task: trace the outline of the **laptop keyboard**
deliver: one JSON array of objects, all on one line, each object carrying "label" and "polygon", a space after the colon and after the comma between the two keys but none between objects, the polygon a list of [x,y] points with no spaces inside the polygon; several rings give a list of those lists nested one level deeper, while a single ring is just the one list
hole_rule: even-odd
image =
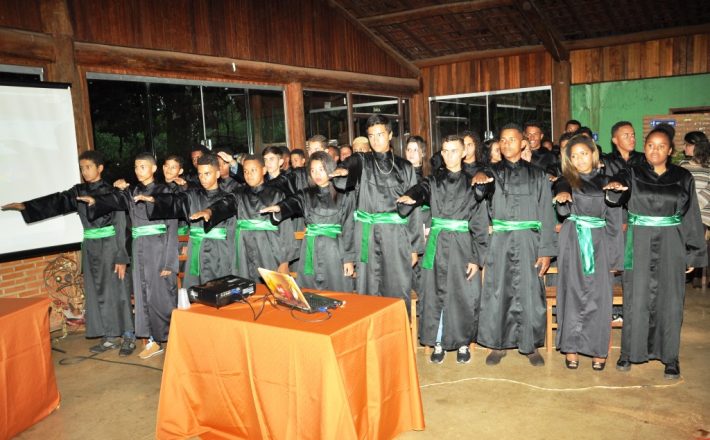
[{"label": "laptop keyboard", "polygon": [[323,308],[333,308],[339,306],[339,302],[331,298],[315,294],[309,293],[304,293],[304,296],[309,305],[310,305],[311,309],[316,310]]}]

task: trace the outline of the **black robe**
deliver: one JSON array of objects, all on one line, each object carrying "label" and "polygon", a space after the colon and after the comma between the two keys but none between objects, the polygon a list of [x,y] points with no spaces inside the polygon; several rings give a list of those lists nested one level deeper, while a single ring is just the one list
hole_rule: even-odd
[{"label": "black robe", "polygon": [[337,199],[333,199],[334,189],[330,186],[323,188],[314,186],[297,192],[278,203],[281,211],[273,217],[278,220],[299,216],[304,217],[306,227],[310,224],[340,224],[343,232],[335,238],[324,236],[315,237],[313,256],[313,264],[314,274],[308,275],[304,272],[307,238],[301,240],[299,258],[296,264],[297,282],[302,287],[325,290],[348,292],[353,292],[353,278],[344,276],[343,263],[355,263],[355,251],[353,238],[354,228],[354,221],[353,216],[356,199],[353,193],[335,193]]},{"label": "black robe", "polygon": [[[195,285],[199,285],[219,277],[235,274],[235,260],[236,256],[234,242],[234,218],[232,216],[219,224],[206,224],[201,220],[192,223],[190,227],[202,227],[207,234],[213,228],[226,228],[226,240],[219,239],[203,238],[199,250],[199,275],[192,275],[192,258],[195,251],[194,240],[192,236],[188,241],[187,255],[182,286],[187,289]],[[184,192],[171,194],[158,194],[154,196],[155,204],[149,204],[150,219],[177,219],[187,222],[192,214],[205,209],[222,198],[226,197],[227,193],[218,188],[214,190],[190,189]]]},{"label": "black robe", "polygon": [[623,278],[624,290],[622,341],[621,353],[635,363],[656,359],[668,364],[678,359],[685,292],[685,267],[702,267],[707,265],[707,251],[694,182],[690,172],[676,165],[668,165],[666,172],[659,176],[645,160],[641,165],[625,169],[611,179],[629,187],[628,191],[620,193],[607,191],[607,198],[613,202],[626,203],[629,213],[650,216],[663,216],[682,215],[681,225],[660,227],[644,226],[633,226],[633,268],[625,270]]},{"label": "black robe", "polygon": [[[557,204],[557,211],[560,216],[567,218],[570,214],[595,217],[607,220],[604,228],[590,228],[593,245],[595,268],[594,273],[585,276],[583,271],[576,222],[564,220],[559,236],[557,304],[557,323],[556,346],[562,353],[579,353],[601,358],[607,358],[611,325],[612,309],[612,287],[613,277],[610,270],[623,270],[623,252],[622,215],[621,208],[609,206],[605,201],[603,187],[611,180],[600,170],[594,170],[590,174],[580,175],[581,181],[580,188],[571,189],[573,203]],[[570,187],[564,178],[560,178],[560,186]]]},{"label": "black robe", "polygon": [[541,221],[542,231],[524,230],[492,233],[485,265],[485,278],[482,292],[478,334],[478,343],[492,349],[504,349],[517,347],[521,353],[530,353],[544,344],[546,325],[546,302],[543,281],[538,275],[539,268],[534,267],[537,257],[556,256],[555,218],[548,176],[544,171],[523,160],[513,163],[503,159],[486,170],[488,174],[496,180],[492,183],[475,187],[478,199],[487,198],[491,219],[525,221]]},{"label": "black robe", "polygon": [[[254,280],[261,279],[257,269],[261,267],[270,270],[277,270],[279,265],[295,258],[296,249],[293,225],[290,220],[282,222],[278,225],[278,231],[241,231],[236,247],[237,252],[236,275]],[[274,205],[284,199],[284,194],[278,189],[264,185],[253,188],[246,185],[211,205],[212,215],[210,221],[214,224],[218,224],[233,216],[238,220],[243,219],[249,219],[270,220],[270,216],[262,214],[258,211],[266,207]]]},{"label": "black robe", "polygon": [[554,174],[556,167],[555,167],[558,161],[556,156],[549,150],[541,146],[536,150],[532,150],[531,160],[531,164],[541,169],[549,174]]},{"label": "black robe", "polygon": [[[132,199],[139,194],[152,196],[163,193],[171,193],[170,189],[164,184],[153,182],[147,185],[139,184],[123,191],[115,191],[95,198],[96,204],[88,209],[90,219],[116,211],[128,211],[133,228],[148,225],[166,225],[167,229],[165,233],[134,238],[132,242],[132,275],[135,303],[135,318],[136,336],[143,338],[151,337],[158,342],[167,341],[171,314],[177,305],[177,279],[178,265],[177,220],[150,220],[147,204],[142,202],[137,203]],[[171,271],[170,275],[163,277],[159,274],[164,270]]]},{"label": "black robe", "polygon": [[627,167],[640,165],[646,162],[644,153],[636,151],[631,151],[629,157],[628,161],[624,159],[615,147],[613,151],[604,155],[600,158],[603,168],[604,173],[608,176],[614,176]]},{"label": "black robe", "polygon": [[[357,269],[356,291],[363,294],[403,298],[409,311],[412,276],[411,253],[423,253],[423,230],[420,209],[415,209],[407,218],[407,224],[372,224],[369,241],[368,262],[362,262],[362,222],[355,221],[355,237]],[[357,209],[370,213],[390,213],[397,212],[396,200],[409,188],[416,184],[416,174],[410,162],[393,154],[391,150],[386,153],[356,153],[346,159],[340,166],[349,170],[348,176],[334,179],[335,188],[347,190],[357,189]],[[411,208],[405,207],[402,212],[408,214]]]},{"label": "black robe", "polygon": [[134,330],[133,318],[131,308],[131,287],[129,278],[119,279],[114,271],[116,264],[128,264],[129,260],[126,248],[126,218],[124,212],[111,212],[91,220],[87,218],[87,205],[77,201],[77,196],[96,196],[114,191],[112,186],[101,179],[97,182],[78,184],[66,191],[45,196],[24,202],[26,208],[21,212],[25,222],[30,223],[61,215],[77,212],[84,229],[105,227],[113,225],[116,232],[115,236],[98,239],[86,239],[82,242],[81,259],[81,266],[84,278],[86,338],[103,336],[115,337]]},{"label": "black robe", "polygon": [[[406,192],[418,205],[430,204],[432,217],[456,220],[464,220],[468,223],[469,233],[440,231],[437,241],[437,251],[432,269],[421,269],[421,286],[418,292],[418,304],[420,308],[419,334],[421,343],[430,346],[435,345],[440,321],[443,319],[443,331],[441,345],[446,350],[456,349],[462,346],[467,346],[476,339],[481,289],[481,270],[477,272],[471,280],[466,279],[467,263],[473,263],[482,267],[487,247],[488,237],[488,217],[485,203],[476,202],[471,184],[471,176],[464,172],[452,173],[446,169],[441,169]],[[429,240],[433,239],[430,232]]]}]

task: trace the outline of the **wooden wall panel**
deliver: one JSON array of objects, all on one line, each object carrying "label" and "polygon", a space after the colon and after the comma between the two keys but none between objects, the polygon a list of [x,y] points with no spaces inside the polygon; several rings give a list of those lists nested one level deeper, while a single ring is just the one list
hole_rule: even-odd
[{"label": "wooden wall panel", "polygon": [[0,0],[0,27],[6,27],[38,32],[42,32],[42,22],[40,12],[40,5],[43,0]]},{"label": "wooden wall panel", "polygon": [[572,83],[577,84],[640,79],[704,73],[710,72],[710,66],[707,61],[710,56],[710,34],[700,34],[667,38],[643,42],[572,51],[571,55],[572,73]]}]

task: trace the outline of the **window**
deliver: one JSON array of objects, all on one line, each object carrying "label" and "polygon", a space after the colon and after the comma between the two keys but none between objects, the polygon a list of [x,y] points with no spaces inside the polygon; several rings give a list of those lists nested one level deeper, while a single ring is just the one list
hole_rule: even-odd
[{"label": "window", "polygon": [[0,82],[10,83],[39,82],[43,81],[43,69],[41,68],[0,64]]}]

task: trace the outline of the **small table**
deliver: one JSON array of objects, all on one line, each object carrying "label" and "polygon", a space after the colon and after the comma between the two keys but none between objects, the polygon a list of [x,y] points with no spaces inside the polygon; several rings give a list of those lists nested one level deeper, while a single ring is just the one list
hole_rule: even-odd
[{"label": "small table", "polygon": [[[158,408],[157,437],[162,439],[198,436],[203,438],[344,439],[365,438],[380,439],[391,438],[406,430],[424,430],[424,420],[418,379],[405,303],[397,299],[338,293],[325,294],[346,301],[346,307],[333,311],[330,319],[317,323],[304,322],[294,318],[288,309],[267,304],[258,320],[254,321],[251,309],[243,304],[235,304],[219,309],[193,304],[191,309],[173,311]],[[293,312],[296,317],[307,320],[326,317],[321,313],[310,315]],[[262,304],[255,296],[249,299],[257,312]],[[257,295],[265,294],[266,286],[258,285]]]},{"label": "small table", "polygon": [[11,438],[33,425],[54,411],[59,406],[60,398],[57,388],[54,369],[52,361],[48,311],[51,303],[48,298],[2,298],[0,305],[0,439]]}]

